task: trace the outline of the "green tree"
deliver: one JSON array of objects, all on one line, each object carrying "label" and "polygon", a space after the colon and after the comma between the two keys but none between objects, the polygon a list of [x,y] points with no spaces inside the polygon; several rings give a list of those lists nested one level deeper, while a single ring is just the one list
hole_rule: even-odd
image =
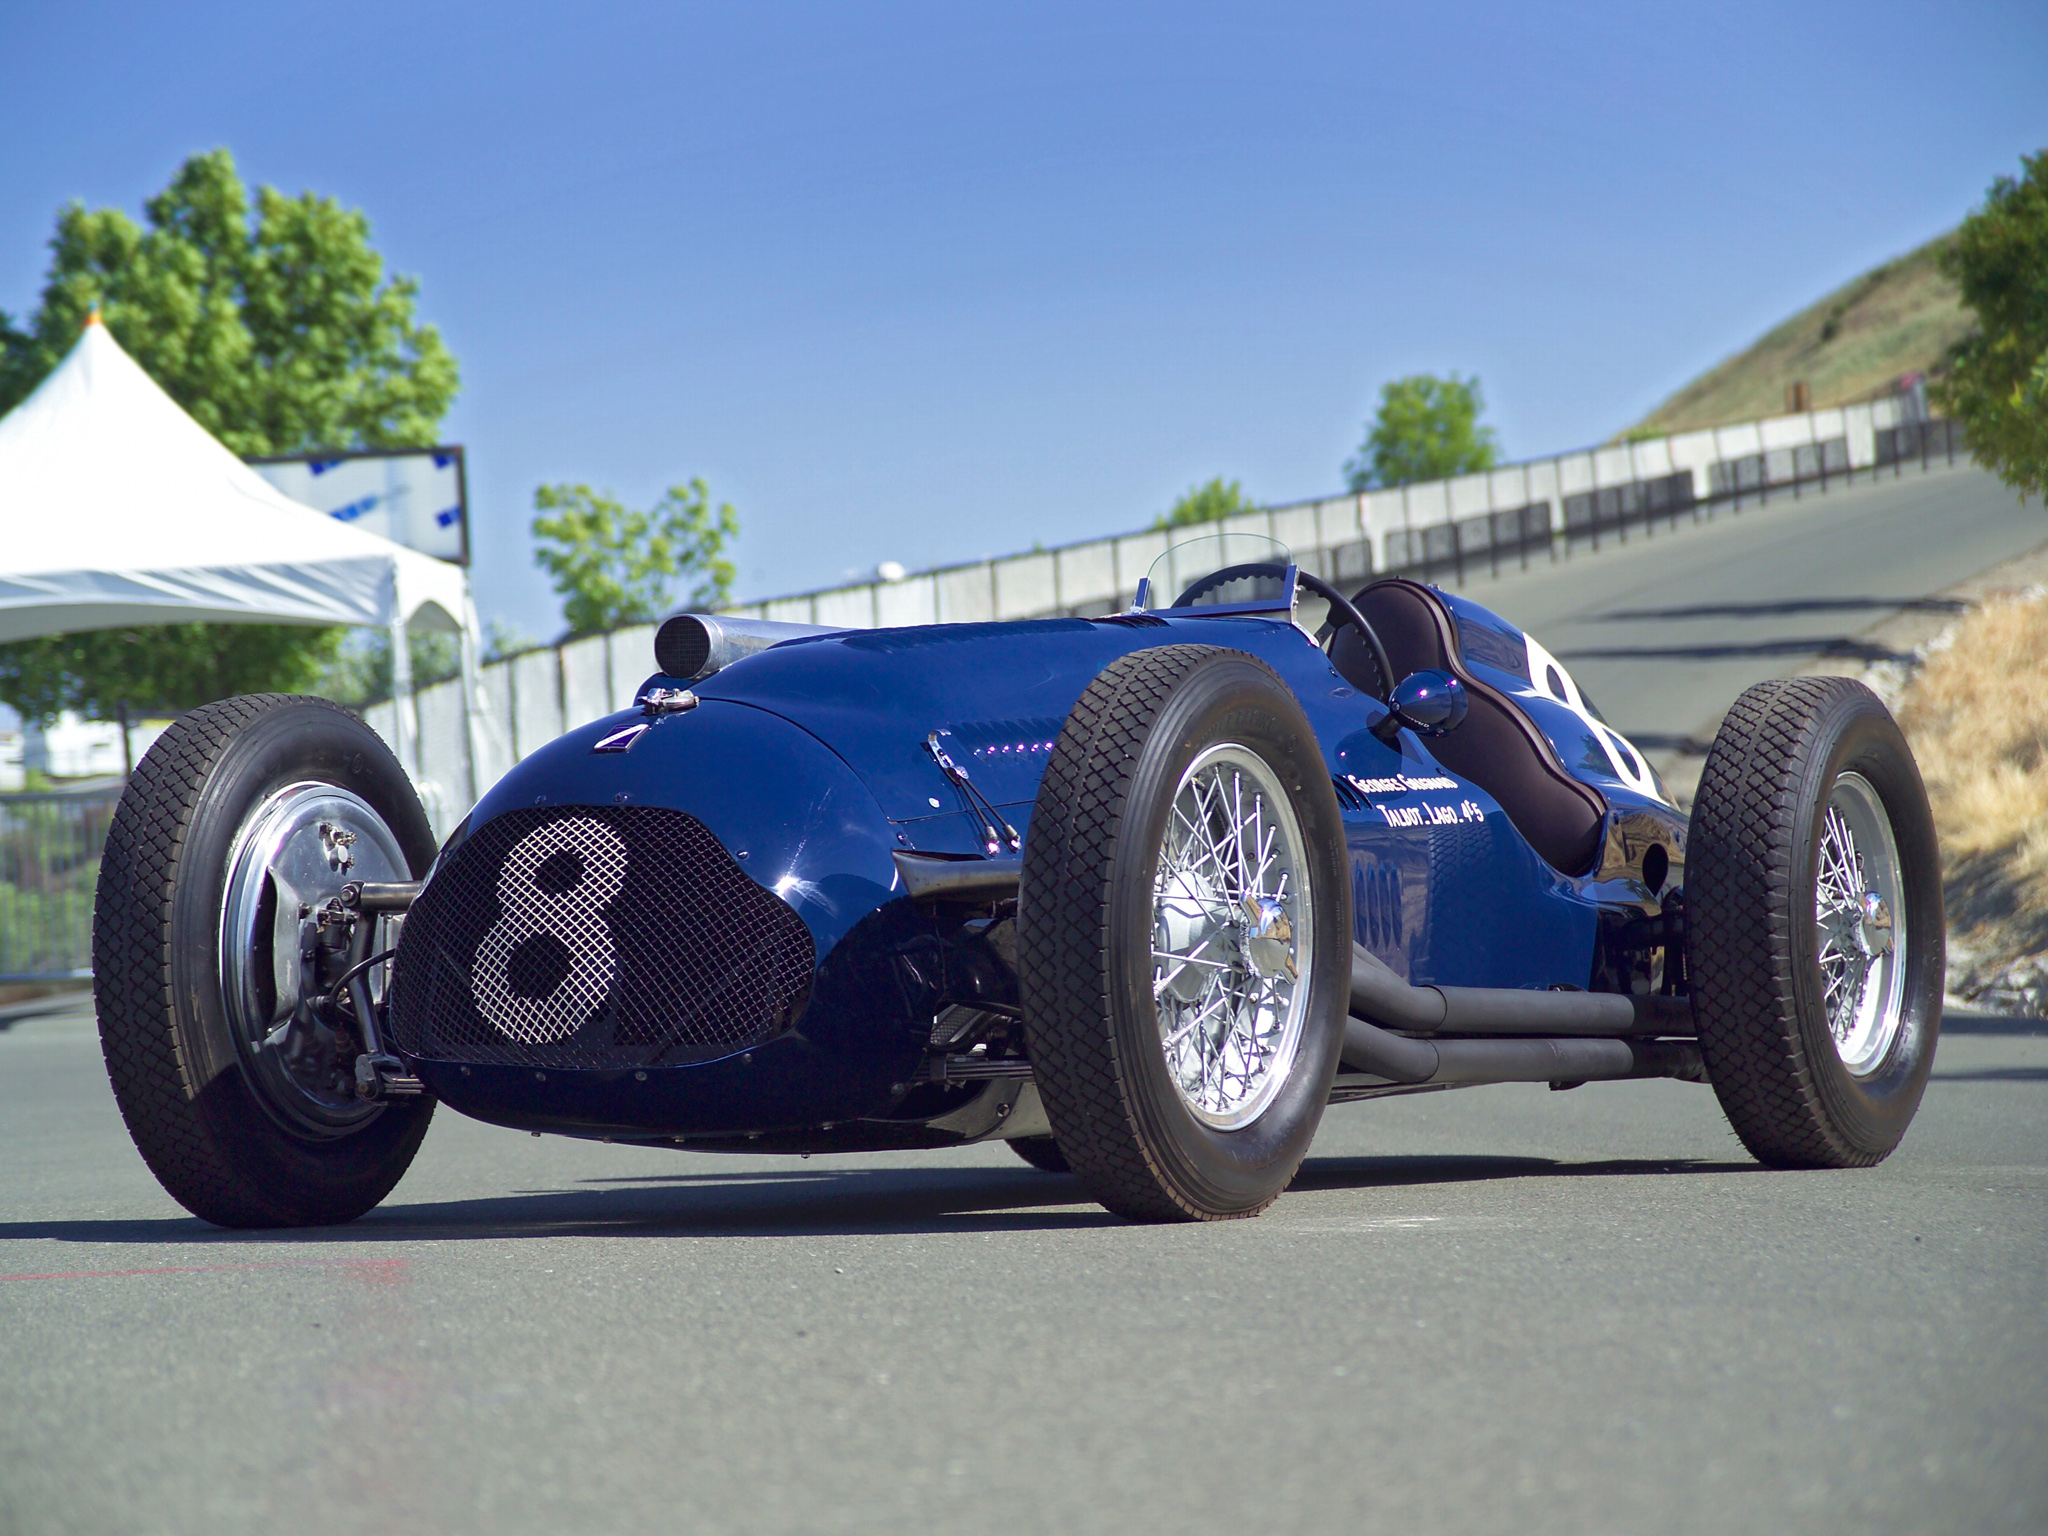
[{"label": "green tree", "polygon": [[[97,306],[115,338],[176,401],[234,452],[249,456],[329,448],[430,446],[457,387],[457,366],[434,328],[415,322],[415,281],[385,276],[364,215],[309,192],[294,198],[262,186],[252,203],[228,151],[221,149],[186,159],[165,190],[145,203],[146,229],[117,209],[89,210],[75,202],[59,212],[40,306],[24,325],[0,311],[0,413],[20,403],[75,344],[85,317]],[[69,707],[107,719],[116,708],[178,710],[233,692],[310,688],[335,659],[341,636],[329,630],[269,625],[171,625],[33,640],[0,646],[0,698],[35,718]]]},{"label": "green tree", "polygon": [[1167,513],[1155,518],[1154,529],[1167,529],[1221,520],[1242,513],[1256,510],[1256,504],[1243,490],[1237,480],[1226,481],[1218,476],[1205,483],[1192,487],[1177,500]]},{"label": "green tree", "polygon": [[1934,401],[1962,424],[1973,455],[2022,495],[2048,495],[2048,149],[2022,158],[2023,178],[1998,177],[1981,208],[1968,217],[1939,258],[1943,272],[1956,282],[1980,329],[1959,347],[1948,374],[1933,386]]},{"label": "green tree", "polygon": [[320,682],[335,658],[344,630],[266,624],[187,624],[81,632],[0,645],[0,698],[26,719],[48,722],[65,709],[102,721],[177,713],[209,700],[256,691],[307,691]]},{"label": "green tree", "polygon": [[[390,697],[394,688],[390,631],[376,627],[348,631],[315,685],[315,692],[356,709]],[[445,631],[408,631],[408,652],[413,686],[416,690],[460,675],[460,637]]]},{"label": "green tree", "polygon": [[654,619],[672,604],[679,583],[695,576],[683,601],[694,608],[715,608],[729,601],[735,568],[722,552],[739,531],[738,519],[728,503],[713,508],[703,479],[671,487],[649,511],[629,510],[613,497],[580,484],[543,485],[535,491],[535,561],[549,576],[562,602],[571,635],[580,636]]},{"label": "green tree", "polygon": [[1496,441],[1492,429],[1477,424],[1484,407],[1479,380],[1419,374],[1384,384],[1377,414],[1357,455],[1345,465],[1352,491],[1388,488],[1425,480],[1444,478],[1491,468],[1496,461]]}]

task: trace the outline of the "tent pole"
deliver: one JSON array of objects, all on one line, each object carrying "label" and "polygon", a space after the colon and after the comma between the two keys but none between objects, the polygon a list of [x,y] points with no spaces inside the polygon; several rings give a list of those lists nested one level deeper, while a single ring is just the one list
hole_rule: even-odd
[{"label": "tent pole", "polygon": [[407,631],[401,605],[399,616],[394,618],[390,630],[393,713],[396,755],[401,766],[417,786],[421,772],[416,740],[416,723],[413,714],[413,688]]},{"label": "tent pole", "polygon": [[466,726],[468,804],[473,807],[485,791],[484,768],[486,758],[484,704],[480,673],[480,622],[465,572],[463,626],[460,638],[460,679]]}]

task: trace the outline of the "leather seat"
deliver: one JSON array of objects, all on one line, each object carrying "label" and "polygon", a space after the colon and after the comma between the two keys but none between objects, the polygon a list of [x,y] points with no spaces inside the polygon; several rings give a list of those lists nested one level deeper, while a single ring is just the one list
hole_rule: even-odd
[{"label": "leather seat", "polygon": [[[1396,676],[1389,685],[1418,670],[1441,670],[1456,676],[1467,692],[1470,707],[1465,721],[1450,734],[1430,740],[1430,751],[1447,769],[1486,790],[1540,856],[1563,874],[1575,876],[1590,872],[1599,856],[1606,804],[1599,792],[1569,774],[1549,740],[1505,694],[1474,677],[1463,664],[1455,622],[1447,605],[1434,590],[1406,578],[1388,578],[1366,585],[1353,601],[1381,638]],[[1337,630],[1329,655],[1338,672],[1361,691],[1378,694],[1374,658],[1349,625]]]}]

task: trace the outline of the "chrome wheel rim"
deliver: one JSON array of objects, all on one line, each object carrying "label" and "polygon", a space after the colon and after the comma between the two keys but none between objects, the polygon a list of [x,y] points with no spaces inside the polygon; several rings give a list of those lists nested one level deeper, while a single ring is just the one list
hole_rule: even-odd
[{"label": "chrome wheel rim", "polygon": [[380,1105],[357,1097],[353,1073],[360,1042],[339,1035],[310,1008],[311,983],[300,958],[302,922],[352,881],[406,881],[412,877],[397,839],[374,809],[346,788],[304,781],[281,788],[265,799],[244,822],[228,858],[220,937],[222,997],[245,1073],[264,1109],[289,1131],[319,1139],[349,1134],[379,1113]]},{"label": "chrome wheel rim", "polygon": [[1817,862],[1815,902],[1818,954],[1830,1035],[1842,1063],[1853,1075],[1869,1075],[1883,1064],[1898,1034],[1902,1020],[1906,932],[1901,870],[1896,841],[1883,802],[1870,782],[1854,772],[1839,775],[1824,806]]},{"label": "chrome wheel rim", "polygon": [[1313,924],[1300,825],[1286,793],[1267,763],[1242,745],[1224,744],[1205,749],[1187,768],[1176,787],[1154,878],[1151,984],[1166,1067],[1185,1105],[1200,1121],[1225,1131],[1254,1123],[1282,1090],[1295,1065],[1307,1000]]}]

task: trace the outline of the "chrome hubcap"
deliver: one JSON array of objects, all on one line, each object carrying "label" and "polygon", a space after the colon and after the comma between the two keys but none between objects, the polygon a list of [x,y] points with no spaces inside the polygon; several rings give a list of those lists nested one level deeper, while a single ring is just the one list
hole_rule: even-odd
[{"label": "chrome hubcap", "polygon": [[1255,753],[1227,743],[1207,749],[1185,771],[1176,790],[1154,883],[1152,954],[1153,992],[1166,1064],[1183,1100],[1199,1119],[1222,1130],[1249,1126],[1269,1106],[1293,1070],[1307,998],[1312,911],[1303,875],[1303,842],[1297,817],[1275,775]]},{"label": "chrome hubcap", "polygon": [[287,786],[268,797],[245,821],[229,857],[220,946],[223,997],[236,1045],[260,1103],[289,1130],[318,1138],[347,1134],[378,1113],[378,1104],[357,1097],[353,1072],[361,1044],[333,1028],[310,1006],[318,984],[318,960],[304,953],[318,932],[307,920],[350,881],[409,881],[410,872],[396,838],[371,806],[348,790],[312,781]]},{"label": "chrome hubcap", "polygon": [[1873,786],[1858,774],[1844,773],[1836,780],[1823,813],[1815,894],[1819,960],[1831,1036],[1842,1061],[1853,1074],[1866,1075],[1880,1067],[1900,1029],[1906,936],[1898,852],[1889,819]]}]

